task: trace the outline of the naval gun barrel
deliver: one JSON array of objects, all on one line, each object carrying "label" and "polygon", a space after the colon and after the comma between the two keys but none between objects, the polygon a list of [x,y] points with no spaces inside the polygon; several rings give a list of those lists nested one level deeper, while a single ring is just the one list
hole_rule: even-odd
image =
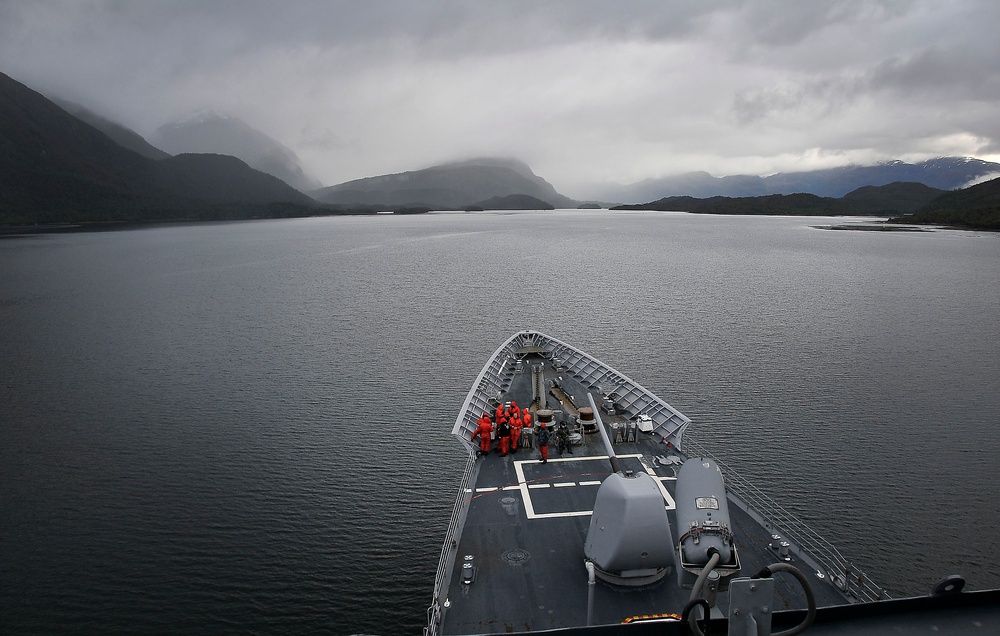
[{"label": "naval gun barrel", "polygon": [[596,419],[598,431],[599,431],[607,452],[612,468],[613,472],[620,474],[621,470],[609,437],[605,429],[593,397],[592,393],[587,392],[587,397]]}]

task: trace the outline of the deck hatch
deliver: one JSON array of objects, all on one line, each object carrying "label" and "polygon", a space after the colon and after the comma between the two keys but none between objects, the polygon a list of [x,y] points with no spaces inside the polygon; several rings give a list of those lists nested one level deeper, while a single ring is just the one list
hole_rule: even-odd
[{"label": "deck hatch", "polygon": [[530,554],[525,550],[519,548],[516,548],[505,551],[501,556],[502,560],[508,563],[516,565],[521,565],[530,559]]}]

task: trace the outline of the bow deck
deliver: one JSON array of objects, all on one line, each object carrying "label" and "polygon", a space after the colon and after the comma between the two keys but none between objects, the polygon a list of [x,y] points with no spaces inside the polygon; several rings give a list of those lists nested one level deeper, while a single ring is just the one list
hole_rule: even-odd
[{"label": "bow deck", "polygon": [[[675,541],[680,534],[674,514],[676,468],[688,457],[682,436],[690,420],[626,376],[565,344],[535,332],[520,332],[502,345],[484,368],[463,407],[453,432],[470,451],[469,463],[439,567],[434,604],[429,611],[429,632],[445,634],[510,633],[587,626],[589,618],[593,625],[616,624],[644,616],[682,612],[691,590],[679,585],[676,567],[657,583],[631,588],[589,582],[583,549],[599,485],[612,471],[602,436],[576,424],[581,410],[597,404],[595,417],[607,430],[622,471],[645,472],[658,483]],[[829,566],[820,561],[737,495],[729,494],[732,522],[742,566],[739,576],[748,576],[783,557],[810,575],[819,605],[840,605],[859,599],[839,565]],[[494,440],[489,454],[481,457],[472,436],[481,415],[510,400],[532,411],[535,430],[524,433],[516,451],[502,457]],[[553,434],[547,463],[541,463],[537,440],[539,411],[552,411],[552,422],[566,421],[575,431],[573,451],[559,454]],[[805,597],[793,578],[776,577],[774,610],[805,608]],[[721,612],[729,610],[723,594],[718,596]]]}]

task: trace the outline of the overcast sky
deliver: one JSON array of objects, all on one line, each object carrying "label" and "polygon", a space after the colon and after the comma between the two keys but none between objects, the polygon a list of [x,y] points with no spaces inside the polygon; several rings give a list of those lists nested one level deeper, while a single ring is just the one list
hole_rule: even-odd
[{"label": "overcast sky", "polygon": [[158,126],[207,107],[238,117],[293,149],[308,169],[327,185],[365,176],[404,171],[471,156],[516,156],[570,197],[585,195],[587,182],[627,182],[699,170],[715,174],[762,174],[898,158],[913,161],[944,155],[967,155],[1000,162],[1000,0],[827,1],[817,0],[620,0],[598,1],[292,0],[0,0],[0,71],[48,95],[72,100],[126,125],[149,138]]}]

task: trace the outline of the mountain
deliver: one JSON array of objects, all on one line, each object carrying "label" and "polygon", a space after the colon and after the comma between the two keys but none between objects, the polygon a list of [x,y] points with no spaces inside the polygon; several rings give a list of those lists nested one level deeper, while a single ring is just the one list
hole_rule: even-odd
[{"label": "mountain", "polygon": [[718,196],[703,198],[684,196],[667,197],[645,204],[622,205],[612,208],[618,210],[640,210],[683,211],[710,214],[833,216],[843,215],[862,216],[889,216],[902,213],[910,213],[938,197],[943,191],[932,188],[919,183],[894,183],[881,186],[865,186],[839,198],[818,196],[810,193],[772,194],[753,197],[728,197]]},{"label": "mountain", "polygon": [[134,131],[118,123],[105,118],[78,104],[62,100],[55,99],[54,102],[72,115],[102,132],[121,146],[148,158],[158,160],[167,158],[171,155],[150,144],[147,140]]},{"label": "mountain", "polygon": [[134,185],[145,177],[146,164],[152,161],[123,148],[95,128],[72,116],[49,100],[5,75],[0,74],[0,204],[0,222],[48,222],[65,220],[68,210],[77,211],[86,206],[115,207],[146,200],[151,196],[167,196],[166,192],[149,186],[146,192]]},{"label": "mountain", "polygon": [[193,153],[225,154],[240,158],[251,167],[274,176],[302,192],[314,190],[322,186],[319,181],[305,172],[296,154],[290,149],[236,117],[221,115],[212,111],[202,111],[191,117],[161,126],[153,136],[154,144],[172,154]]},{"label": "mountain", "polygon": [[963,187],[975,180],[993,174],[1000,174],[1000,164],[967,157],[944,157],[915,164],[893,161],[867,166],[855,165],[804,172],[780,173],[764,177],[745,175],[714,177],[706,172],[694,172],[657,179],[647,180],[626,186],[605,186],[589,195],[594,199],[639,203],[672,196],[689,196],[706,199],[714,196],[737,197],[749,197],[776,194],[806,193],[829,197],[841,197],[863,186],[881,186],[899,182],[914,182],[942,190],[950,190]]},{"label": "mountain", "polygon": [[849,214],[860,215],[867,215],[890,216],[901,213],[906,214],[912,213],[944,193],[944,190],[930,187],[921,183],[905,182],[897,182],[880,186],[864,186],[845,195],[840,199],[851,208]]},{"label": "mountain", "polygon": [[213,155],[184,155],[157,161],[123,147],[97,129],[70,114],[35,91],[0,73],[0,223],[20,224],[98,221],[137,221],[198,218],[234,218],[252,216],[283,216],[308,213],[314,203],[310,198],[273,177],[254,170],[236,158]]},{"label": "mountain", "polygon": [[891,219],[895,222],[951,225],[994,230],[1000,230],[1000,178],[993,179],[964,189],[944,193],[923,206],[912,215]]},{"label": "mountain", "polygon": [[551,184],[534,174],[525,163],[509,159],[482,158],[431,167],[420,170],[360,179],[328,187],[311,193],[314,198],[325,203],[348,205],[425,206],[435,209],[463,209],[495,197],[506,197],[512,195],[526,195],[542,201],[556,208],[576,207],[576,202],[558,193]]},{"label": "mountain", "polygon": [[991,173],[1000,173],[1000,164],[967,157],[943,157],[915,164],[898,161],[880,163],[873,166],[849,166],[806,172],[777,174],[764,178],[765,185],[772,191],[778,193],[809,192],[823,196],[840,197],[860,187],[868,185],[879,186],[897,182],[915,182],[942,190],[951,190],[963,187],[978,178]]},{"label": "mountain", "polygon": [[210,203],[246,203],[251,204],[289,202],[304,204],[314,203],[311,198],[292,188],[277,177],[251,168],[240,159],[227,155],[190,153],[168,158],[158,163],[154,181],[170,191]]}]

